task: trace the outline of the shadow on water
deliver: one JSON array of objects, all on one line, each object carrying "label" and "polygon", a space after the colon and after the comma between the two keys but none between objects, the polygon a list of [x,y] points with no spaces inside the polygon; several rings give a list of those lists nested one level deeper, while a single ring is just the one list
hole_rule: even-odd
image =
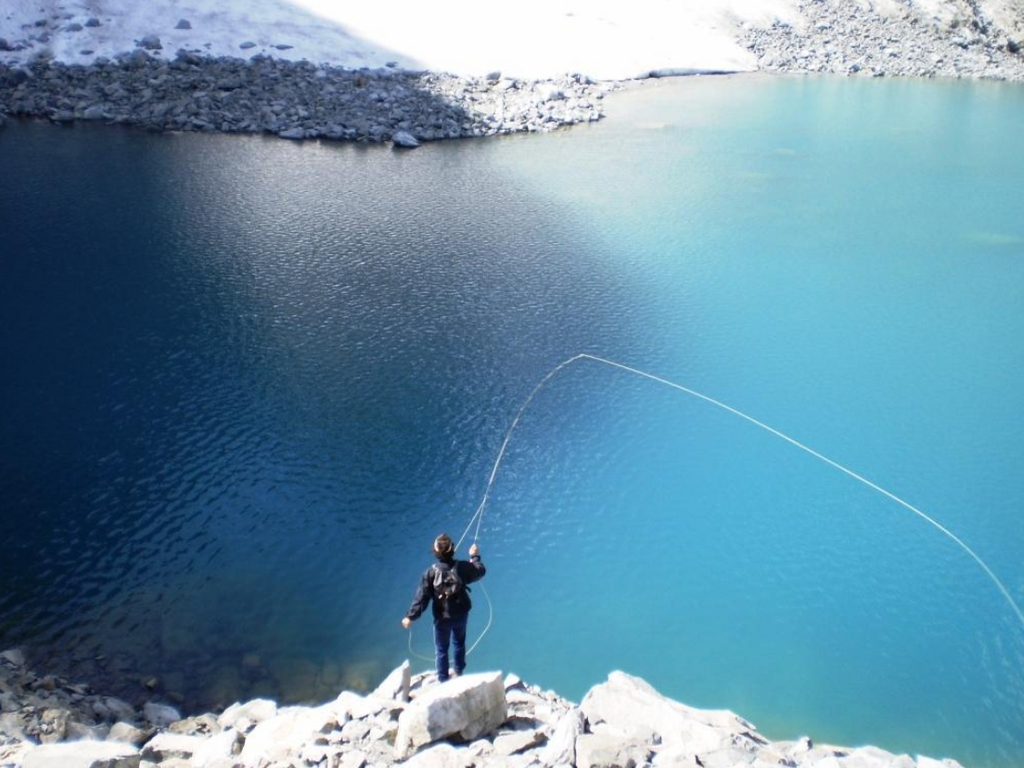
[{"label": "shadow on water", "polygon": [[91,127],[67,131],[26,124],[0,134],[0,155],[21,186],[1,191],[6,253],[0,290],[0,345],[10,373],[0,385],[6,410],[3,433],[4,556],[0,565],[0,645],[26,643],[40,664],[134,699],[146,693],[138,681],[156,675],[163,693],[193,709],[224,705],[239,697],[270,695],[289,701],[319,699],[342,687],[367,688],[403,656],[405,636],[395,629],[436,528],[458,526],[476,503],[509,417],[549,364],[581,349],[621,350],[630,334],[631,292],[608,272],[595,243],[567,207],[538,199],[488,162],[489,145],[436,143],[411,153],[343,145],[218,136],[153,136]]}]

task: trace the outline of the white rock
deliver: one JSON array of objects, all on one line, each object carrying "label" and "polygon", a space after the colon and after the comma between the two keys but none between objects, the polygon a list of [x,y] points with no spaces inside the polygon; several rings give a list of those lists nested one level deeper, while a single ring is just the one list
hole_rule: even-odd
[{"label": "white rock", "polygon": [[350,691],[343,691],[335,701],[337,711],[352,719],[360,719],[375,716],[394,704],[394,702],[375,698],[364,697]]},{"label": "white rock", "polygon": [[499,755],[511,755],[522,752],[542,744],[547,740],[542,731],[530,729],[532,730],[515,731],[497,736],[493,743],[493,752]]},{"label": "white rock", "polygon": [[652,730],[659,736],[665,746],[684,745],[697,754],[701,754],[732,745],[732,736],[754,730],[752,725],[728,711],[698,710],[665,698],[643,680],[618,671],[611,673],[607,682],[591,689],[581,703],[580,708],[591,725],[603,722],[626,735],[641,730]]},{"label": "white rock", "polygon": [[367,755],[359,749],[351,749],[345,751],[341,756],[336,768],[363,768],[367,762]]},{"label": "white rock", "polygon": [[153,762],[161,762],[174,758],[189,759],[195,752],[201,748],[206,741],[205,737],[176,733],[163,732],[157,734],[142,747],[142,757]]},{"label": "white rock", "polygon": [[120,721],[111,727],[107,737],[108,740],[126,743],[136,746],[140,746],[147,740],[148,733],[130,724]]},{"label": "white rock", "polygon": [[539,83],[535,89],[538,100],[543,102],[561,100],[565,99],[565,93],[561,88],[552,83]]},{"label": "white rock", "polygon": [[389,699],[394,699],[408,702],[411,682],[411,670],[410,663],[407,659],[397,668],[390,673],[374,691],[372,696],[376,698]]},{"label": "white rock", "polygon": [[166,727],[182,718],[181,714],[173,707],[152,702],[147,702],[143,708],[143,716],[156,727]]},{"label": "white rock", "polygon": [[513,689],[519,689],[524,687],[523,682],[519,676],[513,673],[509,673],[504,680],[504,687],[506,691]]},{"label": "white rock", "polygon": [[399,726],[395,744],[396,755],[401,759],[408,756],[419,747],[445,737],[456,736],[467,742],[497,729],[507,719],[507,706],[501,672],[466,675],[428,689],[417,697],[399,717]]},{"label": "white rock", "polygon": [[275,716],[278,710],[277,705],[274,701],[266,699],[255,699],[245,703],[236,703],[227,708],[218,718],[218,724],[225,729],[235,727],[237,722],[244,717],[252,723],[258,723]]},{"label": "white rock", "polygon": [[948,759],[938,760],[924,756],[918,755],[916,758],[917,768],[963,768],[962,764],[952,759]]},{"label": "white rock", "polygon": [[247,735],[240,757],[240,762],[247,768],[257,768],[261,765],[284,759],[289,755],[298,753],[305,744],[337,726],[339,715],[337,703],[333,702],[319,707],[290,707],[279,709],[277,715],[260,723]]},{"label": "white rock", "polygon": [[549,741],[540,754],[540,761],[546,765],[573,765],[576,761],[575,747],[577,738],[584,732],[586,723],[585,717],[580,709],[574,707],[560,719]]},{"label": "white rock", "polygon": [[630,768],[647,763],[651,752],[648,747],[632,743],[618,734],[610,732],[582,734],[576,741],[576,768]]},{"label": "white rock", "polygon": [[450,744],[440,744],[423,751],[410,758],[402,765],[406,768],[463,768],[470,763],[463,759],[464,750],[458,750]]},{"label": "white rock", "polygon": [[229,729],[204,740],[198,747],[191,757],[192,766],[204,767],[221,760],[230,758],[239,753],[242,741],[242,736],[237,730]]},{"label": "white rock", "polygon": [[22,768],[138,768],[141,760],[138,750],[129,745],[111,742],[96,742],[87,741],[81,742],[41,745],[25,754],[21,764]]},{"label": "white rock", "polygon": [[405,148],[415,148],[419,146],[419,141],[409,132],[400,130],[392,134],[392,141],[395,146]]}]

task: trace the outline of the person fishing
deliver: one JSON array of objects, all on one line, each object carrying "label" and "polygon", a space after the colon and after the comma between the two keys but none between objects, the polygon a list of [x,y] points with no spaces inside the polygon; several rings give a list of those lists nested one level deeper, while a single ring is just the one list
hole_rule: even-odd
[{"label": "person fishing", "polygon": [[423,574],[411,605],[401,624],[407,631],[413,622],[423,614],[429,602],[433,601],[434,634],[436,667],[438,680],[443,683],[449,679],[449,648],[454,638],[454,676],[462,675],[466,665],[466,636],[469,611],[472,607],[468,585],[482,578],[487,571],[479,556],[479,547],[474,543],[469,550],[470,561],[455,560],[455,547],[448,534],[442,534],[434,540],[433,552],[438,561],[430,566]]}]

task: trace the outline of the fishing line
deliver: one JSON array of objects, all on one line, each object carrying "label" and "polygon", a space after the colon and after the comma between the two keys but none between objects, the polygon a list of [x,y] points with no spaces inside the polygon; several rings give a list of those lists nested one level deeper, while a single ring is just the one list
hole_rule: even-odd
[{"label": "fishing line", "polygon": [[[481,501],[456,545],[457,550],[475,524],[473,543],[478,541],[484,514],[492,487],[512,436],[522,416],[536,395],[559,371],[580,360],[588,360],[618,369],[675,389],[715,406],[764,430],[829,465],[900,505],[928,523],[950,539],[976,562],[996,587],[1024,628],[1024,613],[1000,580],[979,555],[957,536],[933,518],[903,499],[854,471],[822,454],[790,436],[743,412],[709,396],[653,374],[615,361],[586,353],[580,353],[562,362],[549,371],[532,390],[519,409],[506,433],[494,463]],[[489,614],[487,625],[469,650],[475,649],[491,626],[493,618],[493,608],[487,595]],[[410,633],[409,650],[413,653]],[[416,654],[419,659],[427,658]]]}]

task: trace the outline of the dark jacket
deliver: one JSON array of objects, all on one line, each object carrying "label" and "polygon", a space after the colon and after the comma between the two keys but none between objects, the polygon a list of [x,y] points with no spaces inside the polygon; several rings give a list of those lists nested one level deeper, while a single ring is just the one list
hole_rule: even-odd
[{"label": "dark jacket", "polygon": [[[432,609],[435,620],[445,618],[457,618],[467,614],[472,607],[468,592],[468,585],[482,578],[486,574],[486,569],[479,556],[474,554],[469,561],[453,560],[443,560],[434,564],[424,572],[407,615],[409,619],[416,620],[425,610],[429,602],[433,599]],[[434,577],[436,569],[455,568],[458,576],[466,587],[462,600],[445,605],[434,593]]]}]

